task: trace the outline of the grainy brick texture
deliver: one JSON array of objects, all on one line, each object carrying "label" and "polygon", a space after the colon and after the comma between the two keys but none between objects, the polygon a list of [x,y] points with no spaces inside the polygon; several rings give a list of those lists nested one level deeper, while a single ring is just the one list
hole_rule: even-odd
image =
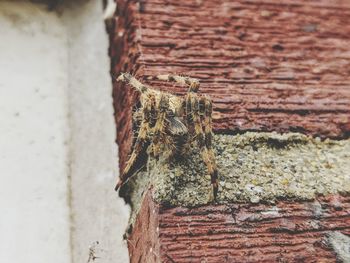
[{"label": "grainy brick texture", "polygon": [[[160,0],[134,1],[117,0],[118,6],[115,28],[111,35],[111,46],[112,72],[116,75],[123,71],[128,71],[157,88],[183,95],[187,89],[172,84],[148,80],[148,76],[164,73],[177,73],[199,78],[202,84],[199,92],[210,95],[214,103],[214,132],[233,134],[248,131],[271,131],[284,132],[291,131],[319,137],[341,139],[350,136],[350,1],[344,0],[296,1],[248,0],[190,0],[172,1]],[[276,205],[229,204],[188,209],[179,207],[170,209],[156,204],[147,193],[128,243],[132,262],[335,262],[335,255],[324,240],[327,231],[338,231],[350,235],[350,201],[348,197],[333,196],[309,202],[281,202]],[[113,92],[117,127],[117,141],[119,145],[119,159],[122,169],[130,152],[132,140],[131,123],[132,109],[137,98],[137,93],[119,83],[115,83]]]},{"label": "grainy brick texture", "polygon": [[[115,31],[111,38],[111,52],[113,72],[118,75],[121,71],[129,71],[144,79],[148,76],[163,73],[180,73],[199,78],[202,83],[200,91],[210,95],[214,101],[214,127],[216,132],[240,132],[249,130],[262,131],[295,131],[317,136],[339,138],[348,137],[350,133],[350,1],[323,0],[319,1],[277,1],[265,0],[261,1],[199,0],[178,1],[150,0],[137,2],[119,0]],[[129,152],[131,141],[131,111],[134,97],[130,97],[131,91],[123,85],[116,84],[114,92],[120,159],[122,166]],[[146,81],[154,86],[181,94],[185,93],[185,88],[154,81]]]},{"label": "grainy brick texture", "polygon": [[336,254],[328,245],[326,239],[327,233],[337,231],[350,235],[350,198],[341,196],[323,197],[311,202],[278,202],[275,206],[261,204],[257,205],[249,204],[234,204],[211,206],[205,206],[197,208],[169,208],[156,204],[147,193],[136,222],[133,234],[128,241],[131,258],[131,262],[175,262],[179,263],[196,262],[284,262],[336,262]]}]

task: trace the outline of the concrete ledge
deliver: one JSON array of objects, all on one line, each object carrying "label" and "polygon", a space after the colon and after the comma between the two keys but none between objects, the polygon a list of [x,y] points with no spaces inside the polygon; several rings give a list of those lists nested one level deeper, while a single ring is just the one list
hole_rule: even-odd
[{"label": "concrete ledge", "polygon": [[214,143],[218,162],[220,187],[216,203],[212,202],[210,179],[206,173],[206,169],[194,144],[191,152],[181,162],[173,163],[163,159],[158,160],[150,159],[146,171],[141,172],[122,188],[121,194],[131,203],[133,210],[130,221],[129,233],[127,237],[131,262],[287,262],[309,262],[317,257],[318,262],[335,262],[337,258],[348,257],[333,235],[350,234],[350,173],[350,140],[337,141],[333,140],[323,141],[295,133],[281,135],[274,133],[247,133],[238,136],[222,135],[215,135]]},{"label": "concrete ledge", "polygon": [[[281,135],[276,133],[246,133],[241,135],[214,135],[214,150],[216,154],[219,173],[219,191],[216,203],[248,202],[253,203],[274,203],[279,200],[311,200],[320,195],[326,195],[334,193],[350,193],[350,140],[322,140],[295,133],[290,133]],[[149,159],[146,169],[133,177],[128,184],[123,187],[121,194],[132,205],[134,213],[137,211],[142,199],[142,193],[151,186],[154,200],[159,203],[166,205],[191,207],[213,203],[210,179],[197,147],[193,144],[189,153],[181,161],[171,162],[167,159]]]}]

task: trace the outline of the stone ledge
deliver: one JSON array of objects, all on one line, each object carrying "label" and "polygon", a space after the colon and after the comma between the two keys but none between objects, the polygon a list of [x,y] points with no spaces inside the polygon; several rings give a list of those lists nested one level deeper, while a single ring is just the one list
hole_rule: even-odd
[{"label": "stone ledge", "polygon": [[[274,203],[279,200],[311,200],[320,195],[340,193],[350,193],[350,140],[322,140],[295,133],[289,133],[281,135],[276,133],[257,133],[249,132],[244,134],[235,136],[227,135],[214,135],[215,150],[219,172],[219,189],[217,203],[245,202],[252,203]],[[137,211],[143,193],[151,186],[154,200],[159,203],[171,206],[179,206],[192,207],[212,203],[212,189],[210,183],[210,178],[196,146],[192,144],[192,151],[180,161],[170,163],[166,160],[161,160],[150,159],[147,166],[148,170],[141,172],[133,178],[121,192]]]}]

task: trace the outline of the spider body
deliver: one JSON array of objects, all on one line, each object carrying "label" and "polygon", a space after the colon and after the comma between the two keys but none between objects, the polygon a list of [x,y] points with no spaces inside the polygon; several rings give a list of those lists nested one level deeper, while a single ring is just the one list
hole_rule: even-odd
[{"label": "spider body", "polygon": [[183,97],[178,96],[157,90],[140,82],[129,73],[122,73],[116,80],[125,82],[141,93],[140,100],[141,107],[134,112],[133,117],[136,135],[137,135],[131,155],[127,162],[120,180],[116,186],[116,190],[130,178],[135,173],[144,166],[149,156],[157,158],[162,154],[167,153],[167,158],[180,158],[186,154],[186,151],[192,142],[196,141],[211,178],[211,182],[213,187],[213,194],[215,199],[218,189],[217,177],[218,173],[214,153],[212,149],[212,102],[208,97],[198,95],[199,81],[192,78],[174,75],[160,75],[155,78],[166,81],[173,81],[188,86],[187,94]]}]

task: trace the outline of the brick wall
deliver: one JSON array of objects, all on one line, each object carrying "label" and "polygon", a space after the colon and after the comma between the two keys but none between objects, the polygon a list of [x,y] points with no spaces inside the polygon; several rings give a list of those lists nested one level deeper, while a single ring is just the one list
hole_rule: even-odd
[{"label": "brick wall", "polygon": [[[321,138],[346,139],[350,133],[350,54],[349,25],[350,5],[349,1],[197,1],[173,1],[154,0],[150,1],[118,1],[118,15],[115,20],[115,28],[111,35],[111,46],[112,70],[116,75],[127,70],[154,87],[181,95],[185,93],[185,88],[148,79],[147,77],[162,73],[175,73],[188,75],[201,79],[201,93],[210,95],[214,103],[214,129],[216,133],[234,134],[253,131],[297,132]],[[225,206],[209,206],[192,210],[180,208],[168,209],[159,206],[150,197],[145,199],[129,245],[132,261],[136,262],[145,256],[149,261],[182,262],[239,262],[249,261],[312,262],[312,257],[319,257],[322,262],[334,262],[335,254],[323,246],[322,241],[327,230],[342,230],[349,235],[349,210],[346,206],[348,199],[340,198],[339,205],[342,215],[338,216],[336,210],[328,202],[339,197],[328,197],[315,202],[327,209],[325,218],[314,222],[317,213],[308,207],[314,203],[280,203],[283,212],[278,218],[260,217],[258,210],[270,211],[272,206],[266,204],[264,208],[257,206],[232,204]],[[114,95],[120,163],[122,169],[130,152],[132,140],[131,125],[132,108],[138,95],[118,82],[114,84]],[[155,228],[147,235],[140,232],[148,223]],[[152,208],[157,212],[153,219],[147,215],[152,214]],[[151,258],[148,252],[150,248],[155,258]],[[184,223],[177,231],[175,225]],[[186,223],[188,218],[193,222],[201,223]],[[151,235],[155,229],[160,231]],[[319,224],[319,229],[312,224]]]}]

